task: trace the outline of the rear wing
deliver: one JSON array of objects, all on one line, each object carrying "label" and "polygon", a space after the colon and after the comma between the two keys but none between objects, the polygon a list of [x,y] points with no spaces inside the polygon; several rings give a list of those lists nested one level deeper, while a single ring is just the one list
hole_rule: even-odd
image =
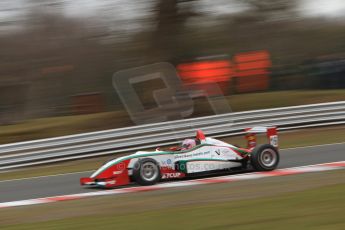
[{"label": "rear wing", "polygon": [[247,147],[248,149],[256,147],[257,143],[257,134],[264,133],[266,133],[266,135],[268,139],[269,144],[270,144],[276,148],[278,149],[279,148],[278,141],[277,127],[274,126],[270,127],[256,126],[258,127],[247,128],[245,129],[246,135],[245,137],[247,141]]}]

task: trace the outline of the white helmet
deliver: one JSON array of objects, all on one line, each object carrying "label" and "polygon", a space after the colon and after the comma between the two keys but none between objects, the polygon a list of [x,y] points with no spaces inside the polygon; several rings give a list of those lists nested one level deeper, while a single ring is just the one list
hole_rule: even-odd
[{"label": "white helmet", "polygon": [[182,143],[182,149],[190,149],[196,146],[196,141],[193,139],[185,139]]}]

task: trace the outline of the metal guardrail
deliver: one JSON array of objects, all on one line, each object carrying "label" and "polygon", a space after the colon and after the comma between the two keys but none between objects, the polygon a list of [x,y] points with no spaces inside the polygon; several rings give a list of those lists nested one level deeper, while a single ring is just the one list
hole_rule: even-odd
[{"label": "metal guardrail", "polygon": [[0,170],[6,170],[21,167],[47,163],[92,157],[149,148],[177,143],[180,139],[192,136],[196,129],[201,129],[209,136],[218,137],[231,136],[243,134],[243,129],[252,126],[268,126],[273,125],[278,126],[280,131],[300,128],[315,127],[329,125],[345,124],[345,101],[337,102],[288,107],[260,110],[226,114],[174,121],[151,124],[96,132],[30,141],[10,144],[0,145]]}]

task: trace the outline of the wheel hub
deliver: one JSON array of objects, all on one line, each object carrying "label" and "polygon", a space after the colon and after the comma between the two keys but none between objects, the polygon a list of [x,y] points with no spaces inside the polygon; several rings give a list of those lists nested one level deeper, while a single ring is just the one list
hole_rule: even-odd
[{"label": "wheel hub", "polygon": [[261,161],[264,166],[269,167],[273,166],[276,162],[277,161],[277,157],[276,153],[272,150],[271,149],[267,149],[263,151],[261,155]]},{"label": "wheel hub", "polygon": [[154,163],[150,162],[147,162],[143,164],[141,168],[141,174],[144,180],[145,179],[147,181],[151,181],[155,180],[158,175],[158,168]]}]

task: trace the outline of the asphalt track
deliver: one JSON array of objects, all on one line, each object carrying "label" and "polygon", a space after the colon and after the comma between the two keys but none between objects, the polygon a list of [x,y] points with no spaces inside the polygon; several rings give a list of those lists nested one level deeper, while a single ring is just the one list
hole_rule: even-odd
[{"label": "asphalt track", "polygon": [[[62,195],[91,192],[95,190],[82,187],[79,184],[79,178],[89,176],[92,172],[81,172],[79,173],[75,173],[60,175],[18,180],[0,181],[0,203],[20,200]],[[345,143],[336,144],[316,146],[281,150],[281,158],[279,168],[285,168],[302,166],[307,165],[318,164],[345,160]]]}]

